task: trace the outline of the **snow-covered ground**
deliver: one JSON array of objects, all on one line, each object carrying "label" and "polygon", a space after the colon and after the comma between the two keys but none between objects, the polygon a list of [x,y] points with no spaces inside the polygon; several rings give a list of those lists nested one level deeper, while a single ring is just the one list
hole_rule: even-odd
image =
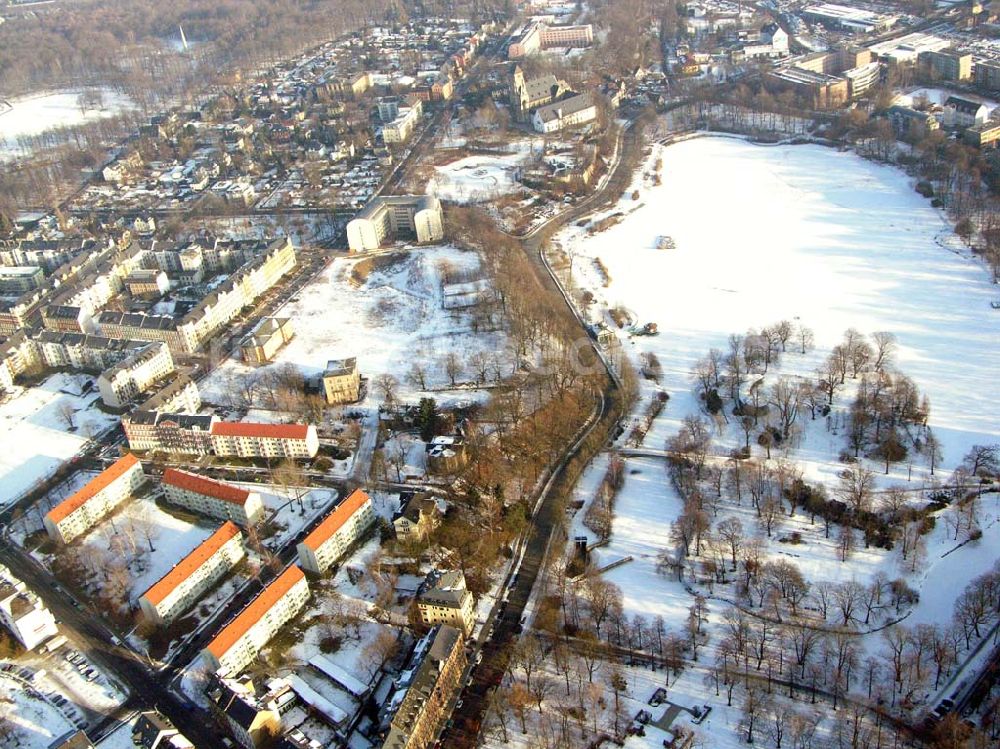
[{"label": "snow-covered ground", "polygon": [[[57,373],[35,387],[18,390],[12,397],[0,404],[0,483],[3,487],[0,506],[15,500],[41,479],[48,477],[64,462],[80,451],[90,439],[102,433],[117,422],[117,417],[102,412],[95,406],[101,400],[95,388],[83,394],[84,387],[94,379],[83,375]],[[71,418],[73,427],[68,426]]]},{"label": "snow-covered ground", "polygon": [[56,739],[70,731],[76,727],[51,703],[39,696],[30,693],[22,682],[6,676],[0,676],[0,713],[12,723],[14,734],[4,746],[17,746],[35,749],[47,747]]},{"label": "snow-covered ground", "polygon": [[895,103],[904,106],[911,106],[919,100],[925,100],[932,105],[943,106],[946,100],[951,96],[956,96],[968,100],[985,104],[992,112],[998,105],[997,101],[986,97],[942,88],[926,87],[921,87],[905,91],[896,96]]},{"label": "snow-covered ground", "polygon": [[437,167],[427,186],[427,194],[434,195],[441,199],[461,203],[471,203],[487,201],[521,189],[518,181],[521,165],[525,158],[525,154],[513,154],[505,156],[474,155]]},{"label": "snow-covered ground", "polygon": [[[397,394],[406,397],[420,392],[406,379],[412,364],[418,360],[426,364],[428,388],[447,386],[443,357],[454,351],[465,364],[475,352],[504,355],[505,335],[473,331],[471,312],[443,310],[442,279],[445,269],[475,271],[479,266],[479,255],[447,246],[418,248],[398,254],[390,266],[374,271],[358,286],[351,284],[351,272],[359,258],[337,258],[321,276],[275,314],[293,318],[296,336],[280,351],[271,367],[292,363],[308,376],[321,374],[328,360],[356,357],[361,374],[372,383],[379,374],[393,374],[400,384]],[[234,384],[241,376],[260,371],[230,359],[199,384],[204,400],[225,405],[239,389]],[[381,398],[370,385],[368,402]],[[471,399],[476,393],[462,390],[460,399]],[[439,403],[447,398],[436,393]]]},{"label": "snow-covered ground", "polygon": [[131,101],[125,96],[107,88],[99,90],[99,98],[87,102],[84,89],[49,92],[16,98],[0,104],[0,161],[12,157],[19,152],[18,139],[38,135],[52,129],[75,126],[94,120],[112,116],[132,106]]}]

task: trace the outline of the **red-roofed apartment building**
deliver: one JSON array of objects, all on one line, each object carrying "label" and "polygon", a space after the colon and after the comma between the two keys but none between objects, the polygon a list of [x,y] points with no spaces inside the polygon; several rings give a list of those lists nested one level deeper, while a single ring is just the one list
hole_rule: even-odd
[{"label": "red-roofed apartment building", "polygon": [[167,501],[203,515],[222,520],[230,520],[244,527],[255,526],[264,519],[264,507],[259,493],[250,491],[178,469],[168,468],[163,474],[162,485]]},{"label": "red-roofed apartment building", "polygon": [[203,651],[203,658],[213,671],[224,677],[237,674],[253,661],[260,651],[281,628],[301,611],[309,597],[308,583],[301,569],[293,565],[286,570],[268,586],[209,643]]},{"label": "red-roofed apartment building", "polygon": [[302,424],[279,424],[224,422],[215,422],[211,428],[211,438],[214,453],[219,456],[233,456],[246,458],[261,457],[296,459],[312,458],[318,453],[319,442],[315,426]]},{"label": "red-roofed apartment building", "polygon": [[166,626],[197,602],[200,596],[242,560],[245,556],[240,529],[232,521],[228,521],[177,564],[163,577],[146,591],[139,599],[139,605],[147,620],[157,625]]},{"label": "red-roofed apartment building", "polygon": [[44,527],[53,540],[68,543],[88,530],[134,492],[145,480],[141,462],[133,455],[128,453],[46,514],[43,520]]},{"label": "red-roofed apartment building", "polygon": [[359,489],[354,491],[329,514],[297,547],[300,566],[305,570],[322,575],[330,566],[338,561],[344,554],[371,526],[375,521],[375,515],[370,498],[364,491]]}]

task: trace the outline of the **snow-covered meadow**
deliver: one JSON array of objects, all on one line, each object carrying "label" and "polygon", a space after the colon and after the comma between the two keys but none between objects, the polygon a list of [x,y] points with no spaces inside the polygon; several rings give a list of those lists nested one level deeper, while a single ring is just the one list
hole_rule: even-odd
[{"label": "snow-covered meadow", "polygon": [[48,477],[63,463],[79,452],[89,441],[115,424],[118,418],[103,412],[97,407],[100,397],[91,378],[84,375],[57,373],[35,387],[20,389],[0,405],[0,482],[4,490],[0,498],[0,505],[14,501],[41,479]]},{"label": "snow-covered meadow", "polygon": [[47,131],[62,127],[73,127],[87,122],[112,116],[133,106],[129,98],[110,89],[104,88],[89,94],[83,89],[47,92],[16,98],[0,104],[0,161],[12,158],[20,151],[18,139],[39,135]]},{"label": "snow-covered meadow", "polygon": [[487,201],[522,189],[518,182],[522,164],[528,156],[522,152],[508,155],[499,156],[479,155],[469,156],[436,168],[427,185],[426,192],[441,199],[461,203],[473,203]]},{"label": "snow-covered meadow", "polygon": [[[415,361],[426,365],[428,388],[448,387],[443,357],[454,351],[465,364],[475,352],[503,354],[506,340],[502,333],[474,331],[469,310],[444,310],[442,283],[446,271],[475,273],[481,263],[477,254],[447,246],[418,248],[375,257],[386,262],[359,281],[351,278],[353,269],[367,259],[344,257],[335,259],[324,273],[274,314],[292,318],[295,336],[277,355],[272,367],[291,363],[309,377],[322,373],[328,360],[356,357],[361,375],[371,382],[380,374],[392,374],[400,383],[398,394],[405,398],[419,392],[406,377]],[[224,404],[240,389],[232,384],[241,376],[257,371],[232,358],[217,369],[199,385],[206,401]],[[462,391],[461,398],[474,398],[474,393]]]}]

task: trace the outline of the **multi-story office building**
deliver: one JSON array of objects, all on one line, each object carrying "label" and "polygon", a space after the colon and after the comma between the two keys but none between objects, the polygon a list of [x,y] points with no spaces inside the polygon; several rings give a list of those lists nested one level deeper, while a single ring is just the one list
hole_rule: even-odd
[{"label": "multi-story office building", "polygon": [[245,551],[242,544],[242,534],[238,526],[231,521],[227,521],[214,533],[177,564],[163,577],[146,591],[139,599],[140,608],[147,620],[160,626],[166,626],[195,604],[203,593],[209,589],[245,557]]},{"label": "multi-story office building", "polygon": [[40,287],[44,281],[44,272],[42,268],[37,266],[0,266],[0,294],[9,296],[18,295]]},{"label": "multi-story office building", "polygon": [[264,508],[259,494],[179,469],[169,468],[163,474],[162,485],[166,499],[170,502],[202,515],[234,522],[245,527],[255,526],[264,519]]},{"label": "multi-story office building", "polygon": [[153,385],[175,372],[174,362],[168,346],[163,342],[152,342],[128,356],[112,367],[106,370],[98,377],[97,384],[104,404],[112,408],[122,408]]},{"label": "multi-story office building", "polygon": [[540,51],[553,48],[584,48],[590,46],[593,42],[593,25],[561,26],[551,26],[543,22],[531,22],[511,43],[508,47],[508,59],[515,59],[533,54]]},{"label": "multi-story office building", "polygon": [[446,624],[460,629],[467,637],[471,635],[476,622],[473,594],[467,589],[465,578],[461,571],[450,571],[441,575],[432,586],[419,595],[417,605],[422,623],[429,627],[441,624]]},{"label": "multi-story office building", "polygon": [[385,242],[405,233],[413,235],[420,244],[437,241],[443,238],[443,219],[440,201],[432,196],[396,196],[392,197],[376,197],[347,225],[347,236],[350,249],[355,252],[377,249]]},{"label": "multi-story office building", "polygon": [[281,628],[301,611],[309,597],[308,583],[302,570],[292,565],[269,585],[209,643],[203,651],[203,658],[213,671],[223,677],[239,673],[256,658],[260,651]]},{"label": "multi-story office building", "polygon": [[323,389],[327,403],[333,405],[357,402],[360,396],[360,376],[355,357],[342,360],[329,360],[322,376]]},{"label": "multi-story office building", "polygon": [[88,530],[130,496],[145,480],[141,462],[133,455],[128,453],[46,514],[43,520],[44,527],[51,538],[62,543],[68,543]]},{"label": "multi-story office building", "polygon": [[301,568],[316,574],[323,574],[344,555],[347,550],[362,537],[375,521],[374,511],[370,498],[364,491],[357,489],[335,508],[297,547],[299,561]]},{"label": "multi-story office building", "polygon": [[216,421],[211,428],[212,451],[220,457],[305,459],[314,457],[318,453],[319,443],[315,426],[302,424],[270,424],[239,422],[224,422]]}]

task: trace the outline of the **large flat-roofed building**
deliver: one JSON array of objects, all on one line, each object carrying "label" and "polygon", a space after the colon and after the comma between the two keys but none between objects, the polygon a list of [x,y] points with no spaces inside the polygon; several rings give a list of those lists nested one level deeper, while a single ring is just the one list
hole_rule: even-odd
[{"label": "large flat-roofed building", "polygon": [[174,362],[169,347],[163,342],[153,342],[134,352],[112,367],[102,372],[97,381],[98,388],[104,404],[112,408],[122,408],[153,385],[175,372]]},{"label": "large flat-roofed building", "polygon": [[432,586],[419,595],[417,605],[421,620],[424,625],[430,627],[440,624],[446,624],[461,630],[466,637],[470,636],[475,625],[475,613],[473,595],[467,588],[465,578],[461,571],[450,571],[441,575]]},{"label": "large flat-roofed building", "polygon": [[586,48],[593,44],[593,25],[554,26],[539,21],[528,24],[512,41],[508,47],[508,59],[515,59],[553,48]]},{"label": "large flat-roofed building", "polygon": [[318,436],[314,425],[298,424],[272,424],[237,422],[216,422],[211,429],[212,446],[214,454],[222,457],[306,459],[315,457],[319,449]]},{"label": "large flat-roofed building", "polygon": [[441,625],[419,642],[402,676],[396,683],[397,690],[387,702],[388,710],[381,718],[380,727],[384,727],[384,738],[381,745],[382,749],[425,749],[431,746],[447,714],[447,707],[453,696],[461,687],[461,676],[466,664],[464,642],[461,631],[448,625]]},{"label": "large flat-roofed building", "polygon": [[881,80],[882,65],[877,62],[871,62],[862,66],[846,70],[841,74],[848,84],[848,96],[853,100],[866,94],[877,85]]},{"label": "large flat-roofed building", "polygon": [[159,626],[167,626],[196,603],[200,596],[237,565],[246,556],[242,543],[242,534],[238,526],[231,521],[227,522],[177,564],[163,577],[146,591],[139,599],[140,608],[147,620]]},{"label": "large flat-roofed building", "polygon": [[301,611],[309,597],[308,583],[302,570],[293,564],[260,593],[253,601],[216,635],[203,651],[203,658],[213,671],[224,677],[240,672],[255,659],[261,650],[280,629]]},{"label": "large flat-roofed building", "polygon": [[167,501],[202,515],[222,520],[228,520],[245,527],[255,526],[264,519],[264,509],[260,494],[179,469],[169,468],[163,474],[162,485]]},{"label": "large flat-roofed building", "polygon": [[781,90],[789,90],[800,96],[810,99],[812,106],[821,109],[838,107],[847,102],[849,97],[848,83],[846,79],[815,72],[797,67],[775,69],[767,73],[765,81],[770,88]]},{"label": "large flat-roofed building", "polygon": [[974,80],[976,87],[984,90],[993,91],[1000,90],[1000,60],[990,60],[980,59],[975,61],[973,72]]},{"label": "large flat-roofed building", "polygon": [[344,554],[371,526],[375,521],[375,513],[369,496],[363,491],[359,489],[354,491],[329,514],[297,547],[299,562],[302,568],[316,574],[322,574],[340,559]]},{"label": "large flat-roofed building", "polygon": [[341,360],[329,360],[322,375],[322,381],[325,398],[328,404],[336,405],[356,402],[360,396],[360,376],[355,357]]},{"label": "large flat-roofed building", "polygon": [[441,202],[433,196],[395,196],[374,198],[347,226],[347,234],[350,250],[355,252],[377,249],[385,242],[405,233],[413,235],[420,244],[438,241],[444,237]]},{"label": "large flat-roofed building", "polygon": [[291,340],[294,334],[291,318],[265,317],[259,321],[251,331],[243,340],[240,345],[241,354],[244,361],[250,364],[264,364],[270,362],[274,356],[285,344]]},{"label": "large flat-roofed building", "polygon": [[950,48],[952,42],[943,38],[921,32],[913,32],[902,36],[876,43],[869,47],[870,52],[878,59],[891,65],[907,65],[917,63],[921,54],[942,51]]},{"label": "large flat-roofed building", "polygon": [[978,124],[968,128],[963,132],[963,139],[968,143],[979,148],[996,148],[999,141],[1000,143],[1000,121],[990,120],[983,123]]},{"label": "large flat-roofed building", "polygon": [[926,64],[933,76],[937,79],[954,82],[963,82],[972,79],[972,53],[963,53],[949,49],[949,50],[923,52],[918,58],[921,63]]},{"label": "large flat-roofed building", "polygon": [[823,3],[806,7],[801,12],[802,17],[807,20],[819,23],[829,28],[862,33],[882,32],[892,27],[896,21],[896,17],[884,15],[861,9],[847,6],[829,3]]},{"label": "large flat-roofed building", "polygon": [[579,94],[550,103],[536,109],[532,116],[532,126],[535,131],[543,133],[550,133],[592,122],[597,119],[597,108],[593,97],[589,94]]},{"label": "large flat-roofed building", "polygon": [[146,480],[141,463],[134,455],[129,454],[119,459],[84,486],[47,513],[43,520],[44,527],[51,538],[62,543],[68,543],[85,532],[111,512]]}]

